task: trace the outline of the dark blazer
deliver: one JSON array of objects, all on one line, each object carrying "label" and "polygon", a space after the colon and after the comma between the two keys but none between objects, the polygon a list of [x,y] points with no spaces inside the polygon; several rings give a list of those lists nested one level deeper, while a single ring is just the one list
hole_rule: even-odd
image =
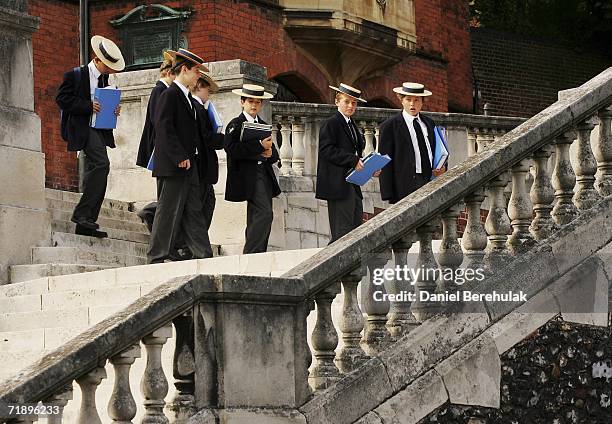
[{"label": "dark blazer", "polygon": [[218,157],[216,151],[224,148],[224,134],[218,133],[213,133],[213,129],[212,124],[209,118],[207,109],[197,101],[194,102],[198,115],[198,125],[203,145],[197,149],[203,153],[199,155],[201,166],[200,168],[207,171],[201,177],[205,183],[214,184],[218,182],[219,169],[218,164]]},{"label": "dark blazer", "polygon": [[356,128],[358,139],[357,145],[353,141],[348,124],[340,112],[336,112],[333,116],[323,122],[319,135],[318,159],[316,189],[316,198],[327,200],[337,200],[346,198],[352,189],[357,189],[358,196],[362,199],[361,188],[345,181],[346,176],[359,160],[365,146],[365,139],[360,130]]},{"label": "dark blazer", "polygon": [[[252,198],[255,185],[257,169],[258,166],[263,166],[273,185],[273,197],[279,196],[281,191],[272,168],[272,164],[276,163],[279,159],[279,155],[275,146],[272,147],[272,156],[269,158],[263,158],[259,155],[265,150],[257,139],[240,141],[240,136],[242,124],[247,120],[243,113],[228,123],[224,140],[224,147],[227,154],[227,175],[225,195],[225,200],[238,202],[248,200]],[[259,123],[265,123],[259,116],[258,118]],[[258,161],[262,161],[262,165],[258,165]]]},{"label": "dark blazer", "polygon": [[[68,151],[76,151],[83,150],[89,138],[90,117],[93,112],[93,102],[91,101],[89,77],[89,67],[87,65],[80,67],[80,78],[77,77],[74,68],[64,74],[63,81],[58,90],[56,98],[56,102],[64,114],[68,114],[67,121],[67,133]],[[108,147],[114,148],[115,144],[112,130],[98,130],[102,137]],[[108,75],[105,80],[105,86],[108,86]]]},{"label": "dark blazer", "polygon": [[[386,154],[390,156],[392,161],[382,169],[379,179],[382,200],[386,200],[391,203],[395,203],[422,186],[415,180],[415,156],[409,130],[401,112],[384,121],[380,127],[378,151],[381,155]],[[433,153],[435,150],[434,121],[420,113],[419,118],[424,122],[427,128],[428,139]],[[428,181],[431,177],[431,172],[424,176]]]},{"label": "dark blazer", "polygon": [[155,147],[153,177],[183,176],[188,172],[185,168],[179,168],[178,164],[187,159],[194,160],[196,156],[196,149],[198,145],[200,135],[194,111],[189,102],[177,84],[173,83],[160,94],[154,118],[154,143]]},{"label": "dark blazer", "polygon": [[154,127],[153,120],[155,116],[156,108],[160,95],[168,87],[159,79],[151,92],[147,107],[145,121],[139,147],[136,164],[139,166],[146,168],[150,159],[154,144]]}]

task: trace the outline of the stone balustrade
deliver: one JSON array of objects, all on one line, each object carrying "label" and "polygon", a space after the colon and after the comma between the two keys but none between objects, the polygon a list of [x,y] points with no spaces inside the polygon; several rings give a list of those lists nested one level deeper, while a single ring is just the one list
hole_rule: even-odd
[{"label": "stone balustrade", "polygon": [[[440,365],[460,343],[472,342],[479,332],[520,306],[521,302],[473,302],[482,320],[470,327],[464,304],[452,305],[420,298],[419,293],[441,293],[448,286],[463,290],[456,276],[448,282],[424,272],[412,283],[395,277],[380,283],[378,270],[415,261],[414,268],[441,270],[481,267],[488,279],[468,286],[477,293],[489,293],[500,285],[517,284],[531,298],[610,242],[609,210],[611,206],[612,172],[610,113],[612,102],[612,67],[524,123],[500,137],[475,137],[474,154],[441,176],[279,277],[200,276],[179,278],[166,283],[117,314],[89,330],[0,386],[0,402],[35,402],[45,399],[62,404],[68,397],[65,389],[75,378],[83,390],[80,422],[99,423],[95,406],[95,388],[105,376],[100,367],[108,359],[116,369],[115,389],[109,403],[109,415],[117,422],[130,422],[134,412],[127,383],[130,365],[141,353],[134,347],[140,340],[147,350],[147,365],[140,384],[146,399],[144,422],[167,422],[162,410],[177,419],[194,414],[230,423],[241,419],[251,422],[352,423],[402,388],[410,369],[404,357],[385,356],[388,351],[414,342],[409,359],[420,362],[416,368],[435,365],[442,378],[457,372],[462,357],[455,357],[450,368]],[[354,393],[360,378],[388,378],[383,390],[373,391],[359,404],[354,400],[339,418],[320,418],[330,412],[320,406]],[[177,395],[170,406],[164,402],[169,385],[159,366],[159,351],[169,336],[172,323],[177,334],[174,374]],[[592,236],[588,246],[569,255],[567,241],[553,253],[546,242],[557,234],[572,235],[575,223],[591,225]],[[467,205],[468,222],[460,246],[455,221],[462,204]],[[374,295],[397,294],[413,290],[418,295],[410,304]],[[493,212],[484,225],[480,217],[480,204],[489,195]],[[333,322],[334,299],[342,292],[340,326]],[[441,226],[443,233],[439,255],[433,253],[432,236]],[[315,304],[317,320],[311,334],[307,334],[306,317]],[[293,148],[284,150],[286,162],[291,156],[291,172],[301,169]],[[462,404],[470,404],[469,396],[449,390],[447,396]],[[452,321],[450,334],[439,328],[441,312]],[[534,180],[529,190],[525,180],[532,160],[534,165]],[[579,152],[577,162],[566,159],[572,143]],[[407,252],[415,241],[419,242],[417,258],[410,258]],[[556,151],[554,169],[544,165],[554,147]],[[433,330],[438,339],[423,340],[423,328]],[[363,369],[371,370],[365,377],[350,373]],[[490,349],[495,349],[493,340],[481,341]],[[295,119],[283,130],[294,132]],[[509,199],[502,193],[511,180]],[[498,392],[495,400],[485,406],[499,406]],[[312,355],[306,344],[309,336],[312,343]],[[408,332],[420,334],[411,342]],[[303,173],[309,166],[305,155]]]}]

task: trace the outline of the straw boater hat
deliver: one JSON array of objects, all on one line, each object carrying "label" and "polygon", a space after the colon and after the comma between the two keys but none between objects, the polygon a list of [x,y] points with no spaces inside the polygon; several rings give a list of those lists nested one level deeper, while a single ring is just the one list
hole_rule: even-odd
[{"label": "straw boater hat", "polygon": [[181,60],[191,61],[197,65],[199,65],[202,70],[206,71],[210,70],[203,64],[205,60],[193,53],[183,48],[179,48],[176,52],[170,50],[168,51],[176,61]]},{"label": "straw boater hat", "polygon": [[163,58],[164,58],[160,66],[160,71],[163,70],[167,69],[172,67],[173,58],[172,54],[177,53],[172,50],[165,50],[167,51],[163,51]]},{"label": "straw boater hat", "polygon": [[209,74],[201,70],[200,71],[200,79],[204,80],[209,84],[211,93],[212,92],[214,92],[218,91],[218,86],[216,83]]},{"label": "straw boater hat", "polygon": [[273,95],[264,91],[264,87],[258,85],[248,84],[243,84],[242,89],[233,89],[232,93],[239,95],[243,97],[253,98],[260,99],[268,99],[273,98]]},{"label": "straw boater hat", "polygon": [[393,91],[398,94],[405,95],[414,96],[418,96],[423,97],[432,95],[432,92],[425,90],[424,85],[419,83],[405,82],[399,87],[393,88]]},{"label": "straw boater hat", "polygon": [[332,89],[340,93],[342,93],[354,98],[361,102],[365,103],[367,102],[365,99],[361,98],[361,91],[355,88],[343,83],[340,83],[339,87],[329,86]]},{"label": "straw boater hat", "polygon": [[95,54],[106,66],[115,71],[122,71],[125,67],[125,61],[119,48],[113,41],[98,35],[96,35],[91,38],[91,45]]}]

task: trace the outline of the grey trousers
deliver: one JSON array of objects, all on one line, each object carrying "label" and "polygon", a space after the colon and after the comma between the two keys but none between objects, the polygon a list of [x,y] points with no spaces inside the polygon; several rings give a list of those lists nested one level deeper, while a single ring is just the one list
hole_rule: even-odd
[{"label": "grey trousers", "polygon": [[83,193],[73,212],[73,217],[84,217],[89,218],[95,222],[98,218],[99,214],[105,195],[107,184],[107,178],[110,168],[110,164],[107,153],[107,146],[97,130],[90,128],[88,140],[83,150],[85,154],[85,168],[83,182]]},{"label": "grey trousers", "polygon": [[247,209],[247,225],[245,233],[246,242],[243,250],[243,254],[265,252],[266,253],[273,220],[272,198],[272,183],[269,176],[266,172],[263,165],[259,165],[258,168],[253,198],[248,200]]},{"label": "grey trousers", "polygon": [[213,256],[204,217],[202,211],[201,190],[195,161],[191,161],[193,165],[187,175],[176,177],[157,177],[158,191],[158,203],[154,218],[152,232],[147,256],[149,263],[163,262],[168,256],[171,249],[175,244],[176,237],[181,232],[187,245],[193,254],[193,258],[207,258]]},{"label": "grey trousers", "polygon": [[328,200],[328,213],[331,235],[330,244],[337,240],[362,224],[363,220],[363,207],[362,200],[357,194],[356,189],[351,189],[348,196],[344,199],[336,200]]}]

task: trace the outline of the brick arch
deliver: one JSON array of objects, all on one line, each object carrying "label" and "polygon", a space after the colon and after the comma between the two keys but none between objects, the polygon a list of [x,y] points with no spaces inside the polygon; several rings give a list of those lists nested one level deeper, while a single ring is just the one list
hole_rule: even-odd
[{"label": "brick arch", "polygon": [[329,100],[330,96],[326,94],[328,90],[328,80],[322,71],[304,56],[297,51],[293,50],[292,52],[284,52],[272,56],[265,62],[268,69],[268,77],[279,81],[299,97],[300,101],[307,102],[321,103]]},{"label": "brick arch", "polygon": [[393,100],[386,96],[377,96],[373,98],[367,98],[368,101],[367,105],[368,107],[389,108],[397,108],[397,105],[395,100]]}]

